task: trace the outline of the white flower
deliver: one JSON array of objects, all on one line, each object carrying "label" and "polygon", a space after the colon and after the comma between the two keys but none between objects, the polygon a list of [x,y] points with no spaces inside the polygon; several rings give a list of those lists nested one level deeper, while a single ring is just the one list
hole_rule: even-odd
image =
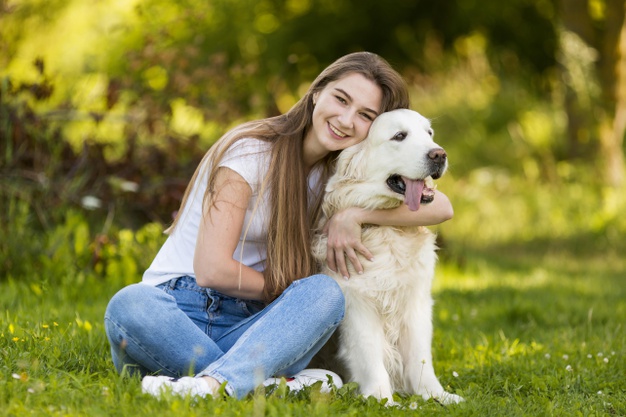
[{"label": "white flower", "polygon": [[21,379],[21,376],[18,374],[16,373],[13,373],[12,376],[14,379],[19,379],[17,380]]},{"label": "white flower", "polygon": [[596,355],[599,357],[603,357],[603,354],[604,353],[600,352]]},{"label": "white flower", "polygon": [[590,353],[589,355],[588,353],[587,358],[591,359],[593,357]]},{"label": "white flower", "polygon": [[543,356],[547,359],[550,359],[551,357],[550,353],[547,353]]},{"label": "white flower", "polygon": [[601,390],[596,393],[599,395],[603,395],[603,393]]},{"label": "white flower", "polygon": [[570,372],[574,369],[570,366],[572,365],[567,365],[565,369],[566,369],[566,371]]},{"label": "white flower", "polygon": [[608,363],[609,362],[609,358],[607,357],[608,358],[604,358],[603,361],[604,363]]},{"label": "white flower", "polygon": [[409,406],[409,407],[411,410],[415,410],[419,407],[418,406],[417,402],[412,402]]},{"label": "white flower", "polygon": [[452,372],[453,377],[455,377],[455,378],[459,376],[459,374],[455,371]]},{"label": "white flower", "polygon": [[102,201],[98,198],[94,196],[85,196],[81,199],[81,203],[84,208],[88,210],[94,210],[99,208],[102,207]]},{"label": "white flower", "polygon": [[564,360],[568,360],[569,358],[570,357],[566,354],[565,353],[562,357]]},{"label": "white flower", "polygon": [[138,192],[139,188],[139,184],[135,182],[131,181],[121,181],[120,186],[121,190],[128,192],[132,192],[134,193]]}]

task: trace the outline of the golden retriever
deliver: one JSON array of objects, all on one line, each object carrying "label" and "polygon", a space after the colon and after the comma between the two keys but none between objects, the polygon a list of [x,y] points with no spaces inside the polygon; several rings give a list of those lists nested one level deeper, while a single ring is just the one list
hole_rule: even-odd
[{"label": "golden retriever", "polygon": [[[375,255],[372,262],[363,261],[365,272],[360,275],[350,268],[351,279],[347,280],[326,266],[327,237],[321,233],[315,236],[313,244],[314,255],[325,273],[335,278],[343,290],[346,300],[345,317],[339,329],[338,358],[346,372],[349,380],[357,382],[363,395],[387,400],[391,405],[393,392],[421,395],[424,399],[431,398],[446,404],[462,401],[460,396],[446,392],[435,374],[432,360],[431,347],[433,329],[431,288],[437,256],[434,234],[424,227],[388,227],[364,225],[362,232],[362,243]],[[443,175],[447,168],[447,156],[444,150],[434,142],[430,121],[415,111],[403,109],[381,114],[373,123],[366,140],[343,151],[339,156],[336,173],[329,180],[323,205],[324,222],[339,210],[354,206],[369,209],[385,209],[407,204],[410,210],[418,210],[421,204],[432,201],[435,192],[428,184]]]}]

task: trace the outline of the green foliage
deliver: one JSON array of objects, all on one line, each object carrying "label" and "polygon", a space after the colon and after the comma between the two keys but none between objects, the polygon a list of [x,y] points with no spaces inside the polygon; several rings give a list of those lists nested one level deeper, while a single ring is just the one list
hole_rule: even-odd
[{"label": "green foliage", "polygon": [[[381,54],[403,72],[414,68],[425,74],[432,74],[433,49],[424,47],[434,42],[445,51],[458,49],[458,39],[480,32],[487,40],[489,59],[509,74],[519,78],[526,70],[542,79],[545,70],[555,65],[556,34],[554,5],[549,1],[515,0],[503,8],[499,3],[485,5],[466,0],[454,3],[396,0],[385,2],[346,0],[234,1],[148,0],[119,3],[106,1],[94,8],[76,0],[65,4],[49,3],[44,18],[31,16],[39,1],[22,1],[2,17],[3,24],[0,34],[4,39],[20,40],[4,48],[7,65],[4,73],[19,82],[31,82],[33,78],[32,60],[39,58],[50,67],[57,92],[40,110],[54,111],[55,117],[63,120],[63,135],[77,150],[86,139],[106,144],[108,158],[119,159],[131,143],[162,145],[164,138],[198,138],[206,148],[233,122],[285,112],[323,67],[345,53],[365,49]],[[67,27],[73,27],[74,37],[63,36]]]},{"label": "green foliage", "polygon": [[108,146],[88,137],[76,150],[63,134],[67,125],[35,110],[47,102],[55,88],[46,74],[43,61],[36,61],[39,77],[31,83],[20,83],[9,77],[3,79],[0,92],[0,153],[2,160],[0,167],[0,205],[6,214],[13,200],[25,202],[33,210],[39,228],[45,228],[61,221],[68,207],[94,211],[90,217],[91,222],[107,224],[113,222],[130,227],[137,227],[148,221],[169,222],[178,207],[187,183],[203,153],[197,141],[177,141],[172,139],[158,147],[153,145],[139,146],[132,138],[125,144],[123,154],[111,159]]},{"label": "green foliage", "polygon": [[[106,234],[94,232],[86,215],[76,210],[69,210],[64,213],[59,224],[42,230],[34,221],[35,214],[33,208],[24,201],[13,199],[8,204],[10,222],[0,224],[0,233],[10,238],[0,241],[0,262],[3,272],[0,282],[4,280],[24,280],[31,283],[31,287],[37,296],[44,297],[51,288],[66,287],[71,291],[77,284],[85,285],[86,281],[93,283],[93,279],[103,279],[111,285],[117,286],[136,282],[142,273],[147,267],[165,238],[162,224],[148,223],[136,231],[110,226]],[[84,295],[81,291],[71,292],[79,299]]]},{"label": "green foliage", "polygon": [[[334,1],[321,0],[257,1],[140,0],[120,3],[107,0],[95,6],[79,1],[46,3],[43,14],[34,16],[42,2],[30,0],[17,3],[0,17],[0,37],[16,41],[5,44],[0,115],[0,146],[4,159],[0,188],[2,194],[30,202],[43,228],[58,221],[52,208],[89,207],[95,211],[90,217],[100,219],[107,215],[115,222],[134,229],[147,221],[169,223],[195,167],[211,144],[234,123],[287,111],[325,64],[352,50],[369,49],[386,57],[405,75],[412,90],[413,107],[433,119],[438,139],[450,153],[455,175],[466,177],[476,168],[495,167],[534,181],[557,181],[569,154],[565,134],[567,118],[562,107],[564,91],[555,68],[557,57],[577,86],[582,82],[575,71],[581,60],[566,51],[557,56],[555,50],[561,34],[557,29],[558,16],[553,1],[517,0],[503,5],[462,0],[455,3],[396,0],[390,2]],[[68,27],[76,36],[64,36]]]}]

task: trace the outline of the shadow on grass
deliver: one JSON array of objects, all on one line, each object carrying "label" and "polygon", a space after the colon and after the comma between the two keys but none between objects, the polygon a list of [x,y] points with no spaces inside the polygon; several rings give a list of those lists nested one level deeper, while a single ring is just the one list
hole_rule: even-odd
[{"label": "shadow on grass", "polygon": [[442,262],[454,264],[461,269],[473,268],[477,265],[486,264],[493,268],[509,271],[527,272],[541,268],[563,273],[572,273],[576,275],[587,275],[592,277],[598,274],[615,278],[622,278],[626,283],[626,238],[620,237],[610,238],[605,234],[580,233],[568,237],[540,238],[524,241],[517,241],[485,245],[475,244],[471,242],[457,242],[444,239],[439,240],[440,247],[439,256]]},{"label": "shadow on grass", "polygon": [[[442,278],[444,282],[436,295],[437,304],[435,318],[439,309],[441,321],[453,316],[457,321],[470,320],[478,332],[491,333],[504,329],[522,334],[560,330],[565,332],[578,331],[593,331],[594,326],[603,328],[607,338],[613,337],[626,321],[626,239],[612,241],[603,236],[582,234],[563,239],[539,239],[527,242],[515,242],[495,245],[455,247],[456,243],[450,241],[439,254],[444,267],[437,278]],[[451,267],[452,273],[445,268]]]}]

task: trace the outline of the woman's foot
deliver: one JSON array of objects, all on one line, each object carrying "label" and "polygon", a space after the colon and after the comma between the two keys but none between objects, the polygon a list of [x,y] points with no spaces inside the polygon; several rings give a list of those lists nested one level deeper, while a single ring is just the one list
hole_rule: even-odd
[{"label": "woman's foot", "polygon": [[201,377],[186,377],[176,378],[165,376],[145,376],[142,381],[142,392],[157,397],[167,393],[183,396],[195,396],[204,397],[217,395],[221,384],[213,378],[205,376]]}]

